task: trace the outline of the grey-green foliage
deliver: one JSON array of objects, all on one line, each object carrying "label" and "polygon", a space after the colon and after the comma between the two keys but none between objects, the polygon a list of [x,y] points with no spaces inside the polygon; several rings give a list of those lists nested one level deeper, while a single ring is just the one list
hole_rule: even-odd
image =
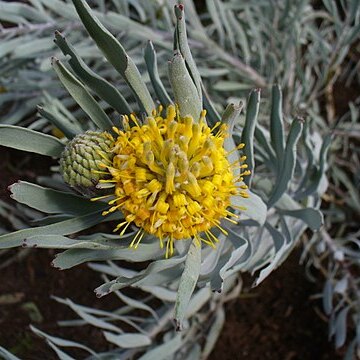
[{"label": "grey-green foliage", "polygon": [[[359,26],[359,8],[356,0],[340,3],[344,17],[338,15],[340,10],[329,1],[324,1],[324,10],[314,10],[310,1],[287,1],[274,3],[267,1],[207,1],[207,11],[198,16],[191,0],[185,2],[190,47],[202,78],[201,91],[193,65],[187,64],[196,91],[201,94],[211,122],[217,121],[227,103],[242,101],[250,88],[278,82],[284,90],[283,106],[279,87],[273,87],[271,100],[265,89],[259,114],[259,92],[251,92],[245,115],[234,121],[234,137],[251,145],[245,150],[255,167],[252,183],[252,196],[237,205],[249,208],[244,213],[241,229],[229,227],[227,242],[222,234],[216,251],[204,248],[198,283],[224,293],[221,297],[205,289],[196,288],[185,315],[184,331],[178,335],[167,325],[173,316],[172,306],[176,298],[176,290],[184,266],[187,249],[178,244],[179,255],[169,260],[167,268],[156,246],[147,238],[137,252],[127,249],[129,238],[121,245],[110,234],[97,234],[87,237],[70,238],[66,236],[108,219],[100,216],[101,208],[88,213],[69,214],[71,192],[67,194],[66,209],[51,210],[48,203],[37,201],[36,209],[50,214],[39,227],[5,235],[0,242],[4,247],[21,244],[25,236],[27,246],[58,247],[66,250],[53,261],[59,268],[68,268],[87,261],[112,260],[144,261],[149,258],[158,259],[147,268],[132,272],[114,263],[90,265],[96,270],[115,278],[97,289],[99,296],[112,290],[116,295],[124,287],[131,285],[149,293],[150,306],[152,296],[160,296],[165,307],[151,310],[164,322],[157,322],[153,319],[139,319],[149,325],[146,335],[155,340],[161,332],[164,340],[148,346],[148,357],[182,349],[181,355],[190,358],[191,353],[208,355],[222,325],[221,310],[209,314],[209,308],[220,309],[234,283],[235,275],[240,271],[261,271],[255,283],[260,282],[286,258],[307,225],[314,230],[320,226],[322,218],[317,209],[320,205],[320,196],[326,189],[326,155],[331,136],[326,129],[324,142],[312,125],[325,123],[319,115],[316,100],[323,89],[328,89],[338,76],[337,67],[343,63],[350,78],[357,75],[348,66],[348,49],[355,41]],[[1,95],[2,104],[15,104],[3,121],[13,124],[31,112],[37,103],[44,103],[42,116],[65,133],[69,139],[75,134],[96,126],[84,120],[83,110],[67,111],[76,103],[66,93],[50,71],[48,58],[54,54],[56,48],[49,40],[49,33],[56,28],[61,30],[67,42],[73,45],[78,57],[86,62],[69,62],[70,68],[91,94],[101,97],[100,107],[110,113],[116,93],[112,90],[100,94],[84,76],[92,70],[117,88],[132,109],[141,109],[117,73],[106,64],[92,42],[86,38],[71,4],[53,0],[41,0],[30,4],[55,21],[46,21],[30,12],[3,4],[7,20],[25,24],[23,28],[5,29],[1,34],[5,39],[6,62],[2,68],[7,77],[20,79],[22,87],[11,80],[5,87],[8,92]],[[103,24],[115,34],[138,66],[143,69],[142,51],[144,40],[151,40],[156,47],[158,70],[149,56],[149,49],[145,55],[151,86],[155,89],[154,99],[166,104],[170,87],[166,77],[165,59],[171,59],[172,38],[169,34],[173,25],[172,8],[175,1],[166,2],[156,9],[157,2],[131,1],[133,6],[131,12],[127,1],[93,2],[92,6]],[[189,341],[196,335],[198,321],[208,324],[210,335],[203,349]],[[107,330],[105,335],[109,342],[122,343],[115,330],[109,335],[109,326],[90,318],[76,308],[83,321]],[[113,353],[101,355],[105,358],[130,358],[137,350],[119,349]],[[34,189],[27,190],[28,198],[19,197],[19,187],[13,195],[29,206],[35,201]],[[20,46],[18,51],[12,51],[14,44],[26,44],[37,35],[40,39],[31,49]],[[184,33],[179,23],[175,45],[186,61],[186,46],[179,46],[179,34]],[[59,348],[63,343],[47,338],[59,357],[63,356]],[[304,124],[298,117],[293,118],[289,115],[300,111],[308,116]],[[97,314],[109,324],[113,322],[110,314]],[[56,55],[66,65],[67,61],[58,50]],[[132,300],[127,315],[137,308]],[[54,187],[53,180],[47,180],[47,186]],[[267,210],[264,203],[275,205]],[[344,175],[339,181],[349,183]],[[43,95],[43,88],[50,93]],[[45,122],[39,122],[40,129]]]},{"label": "grey-green foliage", "polygon": [[[6,124],[15,124],[33,114],[36,106],[45,102],[49,102],[49,98],[61,99],[66,109],[74,107],[75,102],[62,87],[50,66],[50,57],[54,56],[62,60],[65,54],[74,57],[70,63],[75,72],[86,85],[93,86],[95,82],[97,90],[95,94],[102,98],[110,93],[110,98],[106,99],[118,111],[130,111],[135,99],[129,91],[124,91],[125,85],[124,81],[119,80],[116,71],[105,66],[103,57],[94,44],[90,43],[70,1],[52,0],[39,0],[28,4],[0,1],[1,16],[0,21],[12,22],[12,26],[0,29],[1,44],[0,49],[0,101],[1,115],[0,122]],[[145,22],[143,9],[138,5],[130,11],[130,1],[123,2],[111,1],[105,3],[100,0],[92,2],[92,7],[103,23],[115,32],[118,38],[124,38],[130,53],[137,62],[142,53],[142,44],[145,39],[150,40],[164,48],[171,48],[171,41],[162,40],[167,34],[140,23]],[[67,38],[68,45],[63,43],[60,33],[56,36],[56,45],[52,40],[52,36],[55,30],[61,31]],[[106,78],[111,78],[118,91],[110,91]],[[54,117],[40,112],[47,120],[53,123]],[[82,117],[84,113],[80,110],[73,111],[77,118]],[[99,105],[105,110],[109,108],[106,102]],[[37,128],[43,128],[43,122],[39,122]],[[51,96],[44,98],[44,90]],[[76,49],[76,54],[72,54],[73,44]],[[86,63],[91,63],[91,69],[87,68]],[[122,98],[124,92],[126,99]]]},{"label": "grey-green foliage", "polygon": [[[15,200],[48,215],[45,222],[36,226],[0,236],[0,248],[20,246],[64,249],[53,261],[54,267],[66,269],[85,262],[107,261],[106,264],[91,264],[92,268],[112,278],[104,277],[105,282],[95,290],[99,297],[112,293],[124,300],[123,288],[131,286],[149,293],[149,300],[143,304],[149,313],[149,317],[134,318],[133,312],[140,307],[136,299],[126,298],[127,305],[112,313],[82,307],[65,301],[83,320],[75,324],[88,323],[102,329],[106,339],[117,346],[115,350],[97,356],[105,358],[117,358],[126,359],[146,350],[143,358],[151,358],[160,352],[167,355],[174,354],[181,347],[181,358],[187,358],[192,354],[197,358],[210,353],[223,323],[222,306],[225,300],[240,290],[236,283],[239,272],[259,272],[255,284],[259,284],[286,258],[307,227],[317,231],[322,224],[322,214],[318,211],[320,194],[326,189],[325,168],[318,165],[322,160],[312,142],[302,143],[300,139],[303,129],[302,121],[293,119],[289,130],[270,137],[269,131],[257,122],[261,94],[257,89],[250,94],[244,119],[240,115],[241,106],[229,106],[223,119],[228,121],[232,136],[226,144],[229,151],[242,140],[247,142],[247,152],[254,175],[249,199],[235,197],[232,202],[243,209],[238,225],[221,224],[229,235],[215,232],[220,244],[214,250],[207,246],[201,250],[184,242],[175,242],[177,253],[172,259],[164,259],[157,242],[152,236],[145,236],[137,251],[127,248],[136,230],[124,235],[120,242],[117,235],[95,233],[87,236],[74,234],[91,226],[111,220],[120,220],[123,216],[117,212],[105,218],[100,214],[106,205],[101,202],[94,204],[86,213],[74,194],[53,189],[49,179],[50,188],[22,182],[11,188]],[[57,105],[46,106],[46,118],[54,117],[70,140],[76,131],[97,126],[105,128],[110,120],[90,94],[91,84],[85,82],[78,70],[87,68],[85,64],[77,61],[78,68],[69,68],[55,61],[54,66],[60,80],[83,110],[88,113],[93,123],[78,123]],[[169,73],[175,99],[179,104],[180,109],[195,116],[201,108],[203,86],[198,71],[189,51],[185,34],[183,9],[179,5],[176,9],[177,20],[174,45],[175,57],[181,59],[184,65],[177,70],[194,90],[193,99],[194,108],[188,107],[190,99],[178,92],[178,74]],[[285,127],[284,119],[281,115],[281,89],[275,85],[271,106],[279,111],[273,111],[270,117],[270,128]],[[59,357],[66,358],[65,354],[59,347],[80,345],[52,337],[34,329],[37,334],[46,338]],[[203,349],[191,341],[198,332],[198,321],[206,323],[209,328],[209,336]],[[88,28],[98,22],[82,1],[76,1],[79,12],[85,16]],[[117,264],[116,260],[135,262],[151,261],[140,270],[130,270]],[[307,169],[311,167],[320,173],[321,182],[316,183],[307,176]],[[101,32],[107,32],[99,25],[96,34],[90,32],[91,36],[96,37],[97,45],[102,49]],[[128,334],[112,321],[124,322],[134,330]],[[300,187],[311,188],[297,201],[293,199]],[[173,317],[177,319],[178,327],[185,329],[178,335],[170,324]],[[146,109],[146,95],[137,97],[139,109]],[[164,305],[153,309],[151,300],[154,296],[161,299]],[[30,137],[27,150],[41,153],[35,142],[32,147]],[[121,75],[136,80],[137,69]],[[159,90],[159,76],[152,76],[153,88]],[[301,147],[314,154],[311,158],[302,155]],[[26,131],[17,127],[3,126],[8,131]],[[280,148],[283,154],[279,157],[271,156]],[[127,58],[120,54],[118,61],[127,63]],[[306,135],[310,138],[316,135],[310,132]],[[77,202],[77,210],[70,205]],[[205,101],[211,109],[210,99]],[[164,340],[158,341],[160,333]],[[53,138],[54,144],[61,143]]]},{"label": "grey-green foliage", "polygon": [[[348,57],[349,50],[356,40],[359,29],[359,12],[357,0],[342,3],[335,7],[325,0],[323,9],[315,10],[309,0],[286,1],[275,3],[267,1],[251,1],[240,3],[236,0],[209,0],[205,10],[201,15],[197,14],[192,0],[186,0],[187,18],[189,42],[205,87],[204,97],[208,93],[219,110],[224,110],[225,102],[235,93],[243,97],[248,89],[278,82],[284,90],[284,110],[287,114],[299,110],[312,111],[321,91],[332,85],[339,76],[357,76],[355,59]],[[2,42],[0,49],[1,76],[5,92],[0,95],[0,104],[8,112],[1,121],[12,125],[33,112],[34,106],[42,102],[44,89],[57,98],[64,98],[66,107],[72,107],[74,102],[60,86],[49,66],[49,58],[57,50],[50,37],[54,30],[60,30],[82,58],[100,77],[112,79],[113,83],[130,104],[134,105],[134,99],[130,92],[124,91],[124,82],[120,81],[115,70],[104,66],[104,61],[96,47],[87,39],[69,0],[65,2],[58,0],[42,0],[26,5],[19,3],[11,4],[1,0],[2,19],[19,25],[0,30]],[[149,39],[160,49],[159,74],[166,74],[166,61],[170,57],[161,49],[171,49],[172,37],[169,33],[173,25],[172,8],[176,1],[150,2],[145,0],[117,2],[113,1],[103,2],[99,0],[90,3],[103,24],[110,29],[127,48],[127,52],[139,63],[142,50],[141,42]],[[344,74],[338,71],[340,64],[345,69]],[[54,56],[62,58],[62,52],[58,51]],[[102,105],[106,110],[107,104]]]},{"label": "grey-green foliage", "polygon": [[[324,277],[324,284],[322,294],[323,305],[324,311],[329,318],[329,336],[334,339],[336,348],[347,346],[346,359],[352,359],[358,356],[360,347],[359,334],[360,318],[359,314],[360,302],[360,292],[358,274],[360,255],[360,242],[359,223],[360,209],[359,205],[360,191],[359,175],[360,149],[352,139],[357,137],[359,129],[359,112],[354,105],[350,103],[350,110],[346,115],[335,131],[338,136],[334,138],[334,146],[338,151],[332,153],[329,159],[330,168],[334,170],[329,173],[335,191],[327,196],[328,207],[325,211],[326,221],[326,227],[307,242],[304,250],[303,259],[311,276],[311,268],[314,267],[320,270]],[[345,162],[347,167],[339,165]],[[347,141],[342,141],[346,135]]]}]

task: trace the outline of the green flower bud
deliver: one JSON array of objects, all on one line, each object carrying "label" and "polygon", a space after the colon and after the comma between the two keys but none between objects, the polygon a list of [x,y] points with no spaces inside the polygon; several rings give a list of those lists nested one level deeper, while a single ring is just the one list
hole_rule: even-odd
[{"label": "green flower bud", "polygon": [[101,179],[105,179],[107,175],[101,173],[105,170],[103,164],[107,164],[111,163],[114,155],[112,151],[114,144],[114,139],[109,133],[89,130],[83,134],[78,135],[68,143],[60,158],[60,171],[65,182],[76,190],[84,195],[92,196],[97,195],[103,191],[95,188]]}]

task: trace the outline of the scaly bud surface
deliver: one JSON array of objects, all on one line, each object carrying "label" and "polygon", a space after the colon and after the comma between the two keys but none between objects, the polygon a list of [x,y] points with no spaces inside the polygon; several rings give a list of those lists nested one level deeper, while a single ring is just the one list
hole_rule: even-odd
[{"label": "scaly bud surface", "polygon": [[94,195],[100,193],[96,187],[101,179],[106,179],[108,174],[103,165],[104,161],[111,162],[113,158],[112,149],[114,145],[114,139],[108,132],[88,131],[83,134],[78,135],[68,143],[60,159],[60,170],[66,183],[84,195]]}]

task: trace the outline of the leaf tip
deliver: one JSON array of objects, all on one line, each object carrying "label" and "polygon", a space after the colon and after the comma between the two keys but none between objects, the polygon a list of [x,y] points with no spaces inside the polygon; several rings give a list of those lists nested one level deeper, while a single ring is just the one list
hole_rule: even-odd
[{"label": "leaf tip", "polygon": [[13,199],[15,188],[20,185],[20,180],[8,186],[7,189],[10,193],[10,198],[12,198]]},{"label": "leaf tip", "polygon": [[181,332],[183,330],[183,326],[181,322],[179,320],[175,319],[174,318],[175,326],[175,331],[177,332]]}]

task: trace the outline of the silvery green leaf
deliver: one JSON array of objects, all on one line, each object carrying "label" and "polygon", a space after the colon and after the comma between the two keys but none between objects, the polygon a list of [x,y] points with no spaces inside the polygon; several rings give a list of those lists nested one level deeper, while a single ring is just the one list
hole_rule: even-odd
[{"label": "silvery green leaf", "polygon": [[92,13],[88,4],[83,0],[73,0],[76,9],[87,31],[94,40],[107,59],[120,74],[128,84],[132,90],[139,104],[148,115],[151,115],[153,109],[155,109],[155,105],[145,84],[134,62],[126,53],[123,47],[118,41],[100,22]]},{"label": "silvery green leaf", "polygon": [[286,193],[284,193],[278,201],[276,205],[276,208],[283,210],[297,210],[302,208],[300,204],[296,201],[293,198],[293,197]]},{"label": "silvery green leaf", "polygon": [[121,348],[137,348],[151,345],[152,341],[149,337],[143,334],[131,333],[127,333],[119,335],[104,331],[103,333],[107,341]]},{"label": "silvery green leaf", "polygon": [[103,210],[108,207],[108,205],[100,202],[94,202],[82,197],[69,192],[64,192],[51,189],[27,182],[23,181],[19,181],[9,187],[11,194],[11,198],[18,202],[40,211],[50,214],[60,214],[83,215],[91,212]]},{"label": "silvery green leaf", "polygon": [[154,274],[150,274],[144,277],[136,283],[135,282],[135,286],[144,286],[142,285],[151,286],[161,286],[165,284],[168,284],[172,282],[174,278],[179,279],[183,271],[183,264],[179,264],[173,267],[172,267],[168,270],[163,270]]},{"label": "silvery green leaf", "polygon": [[86,85],[98,95],[102,99],[110,105],[120,114],[129,114],[132,112],[129,105],[123,96],[113,85],[90,69],[81,58],[73,47],[57,30],[55,33],[55,43],[60,48],[64,55],[70,55],[71,57],[69,63],[75,73],[81,80]]},{"label": "silvery green leaf", "polygon": [[179,106],[180,116],[184,117],[187,115],[191,115],[196,122],[199,119],[202,108],[202,100],[200,100],[196,87],[189,73],[184,59],[181,53],[176,52],[173,57],[169,62],[169,78],[174,95],[175,103]]},{"label": "silvery green leaf", "polygon": [[202,92],[201,79],[194,60],[192,56],[188,42],[185,19],[184,6],[180,4],[181,5],[175,5],[174,9],[176,18],[175,36],[175,46],[174,51],[179,50],[184,59],[190,75],[196,87],[198,95],[198,97],[202,102]]},{"label": "silvery green leaf", "polygon": [[221,268],[219,272],[219,276],[223,279],[225,278],[228,271],[230,269],[240,261],[243,257],[243,255],[248,247],[248,242],[244,239],[240,237],[238,238],[242,241],[236,243],[236,247],[232,250],[229,258],[226,262]]},{"label": "silvery green leaf", "polygon": [[54,350],[59,359],[60,360],[76,360],[76,359],[70,356],[63,351],[59,349],[56,345],[51,342],[52,341],[46,340],[47,344]]},{"label": "silvery green leaf", "polygon": [[[225,150],[229,153],[227,157],[230,164],[234,163],[239,161],[239,155],[238,151],[235,151],[236,147],[236,144],[233,137],[233,133],[234,127],[236,123],[239,119],[240,114],[244,104],[240,102],[238,105],[234,104],[228,104],[221,118],[221,123],[227,124],[229,136],[225,137],[224,146]],[[240,170],[241,169],[237,168],[233,170],[234,175],[237,176],[240,174]]]},{"label": "silvery green leaf", "polygon": [[148,349],[139,359],[140,360],[161,360],[166,359],[173,354],[179,350],[183,344],[182,339],[182,334],[180,333],[175,335],[172,339],[168,340],[162,344],[153,348]]},{"label": "silvery green leaf", "polygon": [[160,78],[158,71],[158,67],[156,57],[156,53],[153,45],[151,41],[149,41],[146,47],[144,56],[147,68],[150,78],[152,85],[159,100],[162,105],[166,106],[173,103],[165,88]]},{"label": "silvery green leaf", "polygon": [[343,296],[348,288],[348,279],[347,277],[343,277],[342,279],[337,282],[336,283],[334,288],[334,292],[338,293],[339,294],[343,294]]},{"label": "silvery green leaf", "polygon": [[81,129],[77,129],[71,124],[65,121],[63,117],[56,116],[53,112],[49,111],[49,110],[46,106],[38,106],[37,108],[40,115],[42,116],[61,131],[62,131],[65,136],[69,139],[70,139],[74,138],[77,134],[81,132]]},{"label": "silvery green leaf", "polygon": [[321,227],[323,225],[324,221],[323,215],[321,211],[313,208],[303,208],[305,209],[291,210],[279,210],[281,209],[277,210],[283,215],[294,217],[300,219],[304,222],[309,226],[311,230],[316,231],[318,231]]},{"label": "silvery green leaf", "polygon": [[141,301],[136,300],[130,297],[125,295],[119,291],[116,291],[115,293],[118,298],[123,302],[133,308],[143,310],[148,312],[153,316],[156,321],[159,321],[159,317],[156,312],[156,311],[152,309],[152,308]]},{"label": "silvery green leaf", "polygon": [[316,170],[315,175],[310,178],[309,184],[306,188],[301,190],[295,195],[295,199],[300,200],[307,196],[311,195],[318,190],[321,185],[321,182],[324,177],[324,175],[326,168],[327,160],[327,156],[332,140],[333,136],[329,133],[324,139],[321,147],[319,159],[319,166]]},{"label": "silvery green leaf", "polygon": [[51,21],[51,17],[47,14],[37,11],[32,7],[25,3],[21,3],[13,2],[8,3],[4,1],[0,3],[0,13],[3,15],[0,17],[6,21],[11,21],[10,19],[6,20],[6,14],[11,14],[14,20],[17,19],[15,23],[21,23],[25,24],[29,22],[27,20],[41,23]]},{"label": "silvery green leaf", "polygon": [[216,292],[221,293],[223,290],[223,283],[224,279],[223,278],[220,274],[220,269],[229,261],[231,254],[227,252],[221,256],[218,263],[214,270],[210,275],[210,287],[212,292]]},{"label": "silvery green leaf", "polygon": [[217,310],[215,318],[207,334],[204,347],[202,353],[202,358],[207,359],[210,354],[214,348],[225,322],[225,312],[223,307],[221,307]]},{"label": "silvery green leaf", "polygon": [[195,291],[188,304],[185,316],[185,319],[189,319],[200,311],[201,308],[209,301],[212,296],[211,288],[207,286],[202,288],[197,291]]},{"label": "silvery green leaf", "polygon": [[231,226],[231,228],[227,228],[227,229],[229,233],[228,238],[232,243],[235,249],[236,248],[240,245],[238,245],[239,241],[241,243],[245,242],[247,246],[242,256],[238,261],[238,262],[232,269],[227,271],[226,277],[231,274],[235,272],[236,268],[238,270],[243,268],[245,269],[247,263],[251,256],[253,252],[252,246],[252,242],[247,238],[241,235],[236,233],[236,227],[232,228]]},{"label": "silvery green leaf", "polygon": [[335,327],[335,344],[336,348],[338,348],[344,345],[346,339],[347,329],[347,316],[350,309],[350,306],[346,306],[345,308],[341,310],[339,314],[336,316]]},{"label": "silvery green leaf", "polygon": [[218,81],[214,86],[214,90],[218,91],[219,92],[235,92],[243,90],[249,90],[253,88],[253,84],[247,84],[238,82],[230,81]]},{"label": "silvery green leaf", "polygon": [[200,345],[196,343],[190,350],[187,354],[187,360],[196,360],[200,359],[201,355],[201,347]]},{"label": "silvery green leaf", "polygon": [[274,206],[278,200],[279,200],[283,193],[285,193],[288,188],[294,172],[295,168],[296,150],[296,146],[301,134],[302,129],[303,125],[299,119],[295,119],[292,123],[286,144],[285,151],[281,163],[282,164],[279,173],[278,171],[276,182],[271,195],[268,201],[268,207]]},{"label": "silvery green leaf", "polygon": [[111,323],[101,319],[100,317],[97,317],[83,310],[81,306],[79,306],[71,301],[72,300],[67,300],[69,307],[73,309],[85,322],[97,328],[103,329],[111,331],[118,333],[122,333],[123,332],[119,327],[112,324]]},{"label": "silvery green leaf", "polygon": [[86,346],[76,342],[63,339],[59,338],[60,337],[51,336],[31,325],[30,326],[31,331],[35,333],[35,334],[48,340],[54,344],[58,346],[65,347],[73,347],[78,348],[84,350],[93,355],[97,355],[96,354],[93,350]]},{"label": "silvery green leaf", "polygon": [[[112,321],[119,321],[124,322],[134,328],[141,333],[146,332],[142,329],[127,316],[123,316],[122,314],[126,314],[132,309],[127,306],[123,306],[115,311],[106,311],[91,307],[80,305],[75,303],[69,299],[64,299],[54,296],[51,297],[59,303],[70,307],[73,311],[81,316],[82,313],[89,314],[99,317],[109,322]],[[86,321],[81,321],[82,324],[86,323]],[[120,328],[115,331],[120,332]]]},{"label": "silvery green leaf", "polygon": [[52,61],[52,65],[60,80],[64,86],[68,91],[73,98],[80,106],[84,111],[97,126],[100,130],[107,130],[112,128],[113,124],[104,111],[89,92],[79,80],[57,59],[53,58]]},{"label": "silvery green leaf", "polygon": [[9,125],[0,125],[0,145],[21,150],[49,156],[54,157],[59,157],[63,151],[65,146],[61,141],[56,138],[52,136],[35,131],[31,130],[21,127]]},{"label": "silvery green leaf", "polygon": [[206,256],[204,256],[203,261],[201,265],[200,275],[201,279],[202,277],[210,274],[214,270],[217,265],[224,248],[227,240],[225,235],[221,234],[218,239],[220,240],[217,244],[215,249],[211,249],[210,253]]},{"label": "silvery green leaf", "polygon": [[324,285],[323,294],[323,307],[326,314],[329,315],[331,314],[333,306],[332,307],[333,299],[333,290],[332,279],[330,278],[328,279],[327,279]]},{"label": "silvery green leaf", "polygon": [[255,138],[261,147],[256,150],[261,151],[262,155],[269,159],[268,166],[271,169],[275,172],[277,170],[276,167],[277,161],[275,153],[270,143],[270,137],[269,139],[268,132],[259,124],[256,125],[255,132],[254,131]]},{"label": "silvery green leaf", "polygon": [[59,235],[35,235],[24,239],[22,246],[25,247],[29,247],[61,249],[74,249],[113,250],[125,250],[129,247],[122,245],[121,241],[123,241],[126,237],[120,237],[116,240],[99,239],[91,240],[72,239]]},{"label": "silvery green leaf", "polygon": [[260,89],[256,89],[251,92],[249,98],[247,105],[245,122],[241,138],[241,142],[245,144],[243,152],[246,157],[246,163],[251,173],[250,175],[245,177],[244,181],[246,185],[250,186],[254,171],[255,164],[254,155],[254,133],[257,121],[260,103]]},{"label": "silvery green leaf", "polygon": [[185,266],[182,276],[181,276],[178,290],[177,297],[175,304],[175,311],[174,318],[176,322],[176,326],[179,331],[182,327],[182,323],[185,317],[186,311],[191,297],[194,290],[200,273],[201,261],[201,247],[196,242],[196,238],[192,242],[186,257]]},{"label": "silvery green leaf", "polygon": [[260,271],[260,273],[254,284],[254,286],[258,286],[268,275],[280,265],[289,254],[292,249],[294,244],[284,244],[284,245],[280,250],[276,252],[275,256],[271,259],[270,264]]},{"label": "silvery green leaf", "polygon": [[231,199],[231,204],[237,207],[243,207],[247,210],[241,210],[241,214],[240,223],[242,219],[251,219],[256,221],[259,225],[263,225],[265,222],[267,214],[267,208],[265,204],[260,197],[251,191],[247,190],[249,197],[247,198],[243,198],[240,196],[233,196]]},{"label": "silvery green leaf", "polygon": [[[94,261],[119,260],[124,260],[132,262],[139,262],[151,260],[160,256],[161,252],[157,243],[152,244],[141,244],[137,250],[132,249],[127,246],[117,250],[113,249],[109,250],[77,249],[69,249],[57,255],[53,262],[53,266],[60,269],[68,269],[85,262]],[[112,290],[117,290],[129,284],[123,286],[113,287]],[[127,279],[131,283],[131,281]]]},{"label": "silvery green leaf", "polygon": [[344,356],[344,360],[353,360],[357,356],[356,352],[357,346],[357,342],[355,338],[353,341],[351,341]]},{"label": "silvery green leaf", "polygon": [[271,106],[270,127],[271,143],[279,160],[279,164],[282,161],[284,153],[285,148],[284,127],[283,129],[284,123],[282,113],[282,94],[281,89],[279,85],[273,85],[272,90]]},{"label": "silvery green leaf", "polygon": [[14,355],[12,354],[4,348],[0,346],[0,354],[3,358],[5,360],[22,360],[20,359]]},{"label": "silvery green leaf", "polygon": [[144,291],[149,293],[153,295],[159,299],[164,301],[175,302],[177,294],[177,292],[166,288],[161,286],[153,286],[139,285],[138,287]]},{"label": "silvery green leaf", "polygon": [[220,116],[218,112],[215,108],[212,102],[208,93],[203,84],[202,85],[203,101],[204,107],[207,111],[207,122],[210,126],[214,126],[217,122],[221,120]]},{"label": "silvery green leaf", "polygon": [[[24,239],[37,235],[67,235],[83,230],[87,228],[95,225],[103,221],[104,219],[100,212],[94,212],[67,220],[44,226],[24,229],[13,232],[6,234],[0,236],[0,249],[16,247],[21,246],[24,240]],[[111,218],[107,217],[108,221]]]},{"label": "silvery green leaf", "polygon": [[133,271],[129,269],[123,270],[125,269],[117,265],[113,262],[108,260],[108,264],[100,263],[102,264],[96,263],[90,263],[89,262],[88,267],[93,270],[101,273],[101,274],[113,276],[115,277],[126,274],[130,274],[132,276],[136,275],[136,271]]},{"label": "silvery green leaf", "polygon": [[[145,270],[139,272],[138,275],[128,278],[124,276],[121,276],[114,280],[104,284],[99,287],[95,290],[98,296],[103,296],[108,294],[111,292],[136,283],[145,278],[150,274],[152,275],[160,272],[163,270],[169,271],[173,267],[184,262],[184,257],[174,257],[170,259],[163,259],[151,262]],[[128,250],[133,252],[133,258],[129,257],[128,261],[145,261],[151,259],[146,251],[146,247],[154,248],[154,244],[143,244],[141,249],[140,247],[138,251],[131,249]],[[157,247],[159,253],[159,247],[158,243],[154,243]],[[123,257],[123,259],[127,259],[127,257]],[[136,260],[141,259],[143,260]]]},{"label": "silvery green leaf", "polygon": [[18,46],[23,43],[24,40],[21,38],[14,38],[16,39],[11,39],[7,41],[3,40],[1,44],[0,45],[0,58],[3,58],[10,53]]},{"label": "silvery green leaf", "polygon": [[269,232],[273,240],[275,249],[275,252],[278,252],[282,247],[285,244],[286,240],[283,234],[272,226],[270,223],[266,222],[265,221],[265,226],[266,228]]}]

